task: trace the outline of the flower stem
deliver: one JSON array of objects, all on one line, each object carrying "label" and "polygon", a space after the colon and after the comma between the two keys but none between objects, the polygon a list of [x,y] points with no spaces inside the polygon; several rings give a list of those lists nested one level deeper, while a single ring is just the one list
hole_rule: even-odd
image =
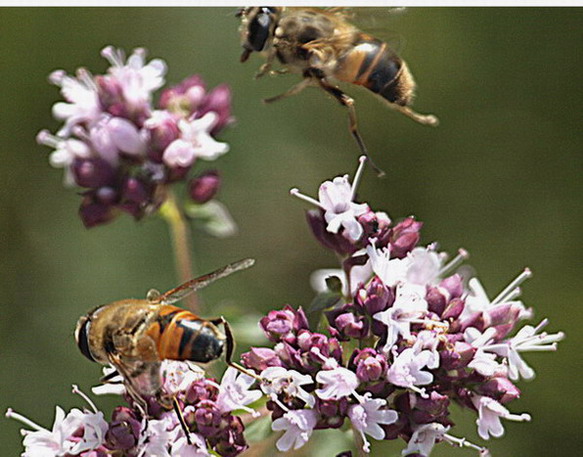
[{"label": "flower stem", "polygon": [[[160,208],[159,213],[167,223],[169,225],[177,273],[181,283],[188,281],[194,277],[192,263],[192,253],[190,245],[190,230],[186,218],[177,203],[176,198],[172,190],[168,190],[166,201]],[[193,293],[184,300],[189,309],[194,312],[198,312],[198,302],[196,294]]]}]

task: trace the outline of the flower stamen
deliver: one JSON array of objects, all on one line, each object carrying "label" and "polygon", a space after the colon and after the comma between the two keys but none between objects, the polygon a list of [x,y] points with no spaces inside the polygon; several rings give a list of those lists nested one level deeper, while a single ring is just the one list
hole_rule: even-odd
[{"label": "flower stamen", "polygon": [[44,428],[35,423],[34,422],[18,413],[14,412],[11,408],[8,408],[5,414],[5,417],[16,420],[37,431],[46,431],[48,430]]},{"label": "flower stamen", "polygon": [[532,273],[529,268],[525,268],[522,273],[511,282],[498,296],[491,301],[492,305],[507,301],[511,293],[521,284],[528,278],[532,277]]}]

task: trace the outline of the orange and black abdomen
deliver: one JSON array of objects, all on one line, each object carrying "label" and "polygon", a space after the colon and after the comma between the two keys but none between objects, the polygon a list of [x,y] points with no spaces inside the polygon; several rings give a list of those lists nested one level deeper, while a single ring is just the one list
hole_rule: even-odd
[{"label": "orange and black abdomen", "polygon": [[353,45],[345,54],[339,57],[337,66],[334,75],[339,80],[363,86],[392,103],[404,106],[410,105],[414,88],[414,82],[404,61],[385,43],[368,35],[360,33]]},{"label": "orange and black abdomen", "polygon": [[163,305],[160,310],[155,321],[150,326],[146,333],[155,341],[160,359],[187,360],[204,363],[217,359],[222,354],[224,343],[224,337],[214,324],[197,316],[190,312],[181,308],[170,305]]}]

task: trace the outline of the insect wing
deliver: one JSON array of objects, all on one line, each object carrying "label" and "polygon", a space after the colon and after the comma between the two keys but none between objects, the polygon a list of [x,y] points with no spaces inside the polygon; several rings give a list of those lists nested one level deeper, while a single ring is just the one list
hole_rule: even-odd
[{"label": "insect wing", "polygon": [[238,271],[246,269],[250,267],[255,263],[254,259],[249,258],[230,264],[213,272],[191,280],[161,295],[152,302],[162,304],[172,304],[180,300],[194,292],[209,285],[217,280],[230,275]]},{"label": "insect wing", "polygon": [[110,363],[114,366],[118,373],[122,375],[128,393],[138,402],[146,396],[157,394],[161,387],[161,375],[160,371],[161,361],[154,361],[146,362],[142,360],[132,359],[116,354],[110,354],[109,359]]}]

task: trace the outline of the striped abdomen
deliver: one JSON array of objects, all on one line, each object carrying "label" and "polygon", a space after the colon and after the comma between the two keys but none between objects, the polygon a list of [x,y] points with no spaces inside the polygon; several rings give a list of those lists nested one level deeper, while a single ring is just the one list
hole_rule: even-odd
[{"label": "striped abdomen", "polygon": [[415,84],[405,62],[391,50],[387,44],[366,34],[360,33],[352,47],[338,59],[338,64],[333,75],[339,80],[363,86],[392,103],[404,106],[411,104]]},{"label": "striped abdomen", "polygon": [[225,337],[213,323],[200,318],[188,311],[171,305],[162,305],[156,319],[150,326],[146,332],[156,343],[159,359],[186,360],[204,363],[218,358],[222,353]]}]

